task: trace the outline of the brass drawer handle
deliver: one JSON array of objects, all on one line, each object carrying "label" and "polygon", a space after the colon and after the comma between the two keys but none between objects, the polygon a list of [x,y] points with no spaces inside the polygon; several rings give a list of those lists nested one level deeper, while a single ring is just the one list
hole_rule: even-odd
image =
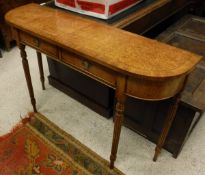
[{"label": "brass drawer handle", "polygon": [[89,69],[90,65],[91,64],[87,61],[83,60],[82,63],[83,68],[87,70]]},{"label": "brass drawer handle", "polygon": [[38,47],[40,46],[40,42],[38,38],[33,38],[33,42],[37,48]]}]

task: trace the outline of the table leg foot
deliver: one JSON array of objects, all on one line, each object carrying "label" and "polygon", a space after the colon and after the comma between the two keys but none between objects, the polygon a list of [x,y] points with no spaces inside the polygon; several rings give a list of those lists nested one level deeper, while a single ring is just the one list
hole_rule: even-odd
[{"label": "table leg foot", "polygon": [[161,148],[160,150],[157,146],[155,149],[155,153],[153,159],[154,162],[156,162],[159,155],[161,151]]},{"label": "table leg foot", "polygon": [[22,63],[23,67],[26,80],[29,93],[31,101],[31,103],[33,107],[33,111],[36,112],[37,112],[36,105],[36,101],[34,95],[32,83],[31,79],[29,66],[27,58],[27,55],[25,49],[25,45],[21,44],[19,44],[20,53],[22,58]]},{"label": "table leg foot", "polygon": [[114,157],[110,156],[110,169],[113,169],[114,167],[114,163],[116,159],[116,157]]}]

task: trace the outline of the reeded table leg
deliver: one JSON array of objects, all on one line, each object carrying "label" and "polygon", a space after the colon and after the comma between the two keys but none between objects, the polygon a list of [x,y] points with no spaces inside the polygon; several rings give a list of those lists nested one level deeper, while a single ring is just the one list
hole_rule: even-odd
[{"label": "reeded table leg", "polygon": [[188,77],[186,77],[184,84],[180,92],[175,96],[170,105],[168,111],[167,115],[165,119],[164,125],[160,136],[156,147],[155,150],[155,154],[153,160],[154,161],[156,161],[161,151],[162,147],[163,147],[167,137],[170,129],[174,120],[179,104],[181,97],[181,95],[185,87],[187,80]]},{"label": "reeded table leg", "polygon": [[19,44],[20,53],[22,58],[22,62],[24,70],[26,80],[28,89],[29,90],[30,100],[31,98],[31,103],[33,107],[34,112],[37,112],[36,105],[36,101],[34,95],[32,83],[31,79],[29,66],[27,58],[27,55],[25,49],[25,45],[21,44]]},{"label": "reeded table leg", "polygon": [[125,89],[126,79],[123,77],[119,77],[118,79],[116,91],[116,98],[117,102],[116,105],[115,114],[114,118],[115,118],[114,126],[113,139],[112,144],[112,148],[110,158],[110,168],[113,169],[114,167],[114,161],[115,163],[117,153],[120,136],[122,123],[123,122],[124,114],[124,105],[125,99],[126,97],[124,93],[125,93]]},{"label": "reeded table leg", "polygon": [[42,86],[42,89],[45,90],[45,82],[44,73],[42,59],[42,54],[41,53],[37,51],[37,56],[39,69],[41,82]]}]

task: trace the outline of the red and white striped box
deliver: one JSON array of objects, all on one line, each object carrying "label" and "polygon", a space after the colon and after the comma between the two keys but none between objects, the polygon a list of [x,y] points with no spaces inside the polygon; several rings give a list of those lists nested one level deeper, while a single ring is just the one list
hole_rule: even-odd
[{"label": "red and white striped box", "polygon": [[87,15],[92,16],[103,19],[108,19],[133,6],[142,1],[143,0],[55,0],[55,5],[62,8],[76,12]]}]

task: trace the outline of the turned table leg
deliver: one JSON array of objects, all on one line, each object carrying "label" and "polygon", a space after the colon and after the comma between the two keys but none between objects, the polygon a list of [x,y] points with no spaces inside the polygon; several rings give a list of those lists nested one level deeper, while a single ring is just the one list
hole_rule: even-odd
[{"label": "turned table leg", "polygon": [[41,53],[37,51],[37,56],[39,69],[41,82],[42,86],[42,89],[45,90],[45,82],[44,73],[42,59],[42,54]]},{"label": "turned table leg", "polygon": [[125,77],[119,77],[117,82],[117,86],[115,94],[117,102],[116,103],[115,113],[114,118],[115,122],[114,123],[114,130],[113,135],[112,148],[110,158],[110,168],[113,169],[114,167],[114,161],[115,163],[117,153],[120,136],[121,130],[122,125],[124,116],[124,103],[126,98],[125,93],[125,89],[126,81]]},{"label": "turned table leg", "polygon": [[186,76],[184,83],[184,84],[180,92],[173,98],[169,107],[167,115],[165,119],[164,125],[162,131],[155,149],[155,153],[153,159],[153,161],[156,161],[160,153],[162,148],[163,148],[165,142],[168,135],[168,134],[173,122],[176,115],[177,110],[180,102],[181,96],[186,84],[188,76],[187,78]]},{"label": "turned table leg", "polygon": [[29,66],[27,58],[27,55],[25,49],[25,45],[21,44],[19,44],[20,53],[22,58],[22,62],[25,76],[27,84],[27,86],[28,88],[31,101],[31,103],[33,107],[34,112],[37,112],[36,105],[36,101],[34,95],[32,83],[31,79]]}]

